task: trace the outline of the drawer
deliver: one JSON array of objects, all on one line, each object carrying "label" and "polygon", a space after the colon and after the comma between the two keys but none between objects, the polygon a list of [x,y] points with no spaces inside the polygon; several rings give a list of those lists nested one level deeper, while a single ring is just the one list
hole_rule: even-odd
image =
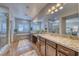
[{"label": "drawer", "polygon": [[41,37],[39,39],[44,42],[45,42],[45,39]]},{"label": "drawer", "polygon": [[53,47],[54,48],[56,48],[56,44],[54,42],[47,40],[46,39],[46,44],[47,44]]},{"label": "drawer", "polygon": [[57,51],[59,51],[68,56],[75,56],[75,54],[76,52],[72,50],[67,48],[60,45],[57,45]]}]

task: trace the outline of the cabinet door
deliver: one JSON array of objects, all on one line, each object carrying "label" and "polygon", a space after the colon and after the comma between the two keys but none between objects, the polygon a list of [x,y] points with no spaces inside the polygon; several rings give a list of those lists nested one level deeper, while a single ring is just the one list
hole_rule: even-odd
[{"label": "cabinet door", "polygon": [[47,44],[46,47],[46,55],[49,56],[55,56],[56,54],[56,49],[52,47]]},{"label": "cabinet door", "polygon": [[57,52],[57,56],[67,56],[59,52]]},{"label": "cabinet door", "polygon": [[45,56],[45,42],[42,42],[41,40],[40,47],[40,54],[43,56]]}]

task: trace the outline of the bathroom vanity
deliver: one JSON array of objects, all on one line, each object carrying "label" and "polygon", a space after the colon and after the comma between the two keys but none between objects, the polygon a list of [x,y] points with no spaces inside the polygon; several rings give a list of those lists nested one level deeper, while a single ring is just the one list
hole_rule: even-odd
[{"label": "bathroom vanity", "polygon": [[37,45],[38,47],[40,54],[40,55],[45,56],[78,56],[79,52],[79,41],[77,37],[77,39],[75,38],[76,39],[71,39],[68,37],[58,35],[44,34],[32,34],[33,37],[36,37],[31,40],[35,40],[34,42],[32,41],[34,43],[36,41],[38,44],[38,46],[36,43],[36,47]]}]

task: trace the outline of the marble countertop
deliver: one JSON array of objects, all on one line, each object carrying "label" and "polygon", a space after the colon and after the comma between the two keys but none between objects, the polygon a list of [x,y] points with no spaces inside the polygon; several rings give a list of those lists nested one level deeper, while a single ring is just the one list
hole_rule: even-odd
[{"label": "marble countertop", "polygon": [[37,37],[39,35],[37,34],[32,34]]},{"label": "marble countertop", "polygon": [[54,42],[61,45],[73,50],[77,52],[79,52],[79,40],[77,39],[72,39],[64,37],[56,36],[55,36],[48,34],[38,34],[38,36],[40,36]]}]

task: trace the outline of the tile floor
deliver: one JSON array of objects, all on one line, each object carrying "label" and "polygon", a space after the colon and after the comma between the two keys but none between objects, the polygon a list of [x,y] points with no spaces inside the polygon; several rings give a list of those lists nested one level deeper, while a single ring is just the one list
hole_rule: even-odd
[{"label": "tile floor", "polygon": [[10,55],[13,56],[37,56],[38,55],[36,51],[33,47],[33,44],[27,39],[22,40],[16,41],[12,43],[12,47],[11,48],[13,49],[10,49]]}]

